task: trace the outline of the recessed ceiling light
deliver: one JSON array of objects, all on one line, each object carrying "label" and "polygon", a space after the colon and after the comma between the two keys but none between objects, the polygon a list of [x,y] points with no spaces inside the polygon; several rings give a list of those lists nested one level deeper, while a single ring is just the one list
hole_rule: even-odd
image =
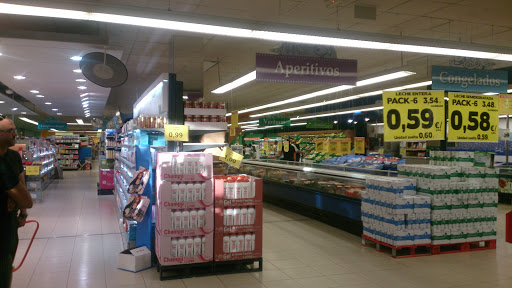
[{"label": "recessed ceiling light", "polygon": [[36,95],[36,97],[40,98],[44,98],[46,96],[40,95]]},{"label": "recessed ceiling light", "polygon": [[1,56],[4,54],[0,53],[0,57]]},{"label": "recessed ceiling light", "polygon": [[84,101],[89,99],[86,97],[84,98],[82,98],[81,101]]},{"label": "recessed ceiling light", "polygon": [[21,114],[23,114],[24,115],[28,113],[26,112],[21,112]]},{"label": "recessed ceiling light", "polygon": [[5,103],[5,101],[0,101],[0,105],[1,104]]},{"label": "recessed ceiling light", "polygon": [[18,108],[13,108],[10,110],[14,111],[18,110]]},{"label": "recessed ceiling light", "polygon": [[84,101],[82,102],[83,106],[84,104],[88,104],[90,102],[88,101]]},{"label": "recessed ceiling light", "polygon": [[79,61],[83,58],[80,56],[74,56],[70,58],[71,60],[75,61]]},{"label": "recessed ceiling light", "polygon": [[183,99],[186,100],[188,99],[188,96],[183,96]]},{"label": "recessed ceiling light", "polygon": [[44,103],[47,105],[51,105],[53,103],[49,102]]},{"label": "recessed ceiling light", "polygon": [[62,113],[57,113],[57,115],[62,115]]},{"label": "recessed ceiling light", "polygon": [[12,77],[18,80],[22,80],[27,78],[21,75],[16,75],[18,76],[14,76]]},{"label": "recessed ceiling light", "polygon": [[59,111],[57,110],[59,109],[56,108],[52,109],[52,111]]},{"label": "recessed ceiling light", "polygon": [[79,96],[82,97],[89,95],[89,93],[84,93]]},{"label": "recessed ceiling light", "polygon": [[84,86],[78,86],[77,88],[83,90],[88,88]]},{"label": "recessed ceiling light", "polygon": [[79,82],[86,82],[86,80],[84,79],[77,79],[74,81]]},{"label": "recessed ceiling light", "polygon": [[85,107],[85,108],[89,106],[88,104],[84,104],[83,107]]},{"label": "recessed ceiling light", "polygon": [[40,92],[37,90],[30,90],[30,92],[36,94]]},{"label": "recessed ceiling light", "polygon": [[76,73],[81,73],[82,72],[81,69],[76,69],[72,71]]}]

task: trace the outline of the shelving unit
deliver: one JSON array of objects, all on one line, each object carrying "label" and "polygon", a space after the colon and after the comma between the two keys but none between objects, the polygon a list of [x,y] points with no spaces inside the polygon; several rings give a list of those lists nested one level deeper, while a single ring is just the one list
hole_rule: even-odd
[{"label": "shelving unit", "polygon": [[115,152],[117,134],[116,130],[110,129],[106,129],[104,135],[105,151],[105,155],[100,155],[99,179],[98,188],[98,195],[106,195],[113,194],[115,183],[114,178],[115,170],[114,172]]},{"label": "shelving unit", "polygon": [[[79,147],[81,141],[79,136],[65,135],[67,136],[55,136],[55,143],[58,148],[57,154],[57,158],[62,169],[69,170],[78,170],[80,164],[79,161],[78,151]],[[69,157],[70,154],[73,157]]]}]

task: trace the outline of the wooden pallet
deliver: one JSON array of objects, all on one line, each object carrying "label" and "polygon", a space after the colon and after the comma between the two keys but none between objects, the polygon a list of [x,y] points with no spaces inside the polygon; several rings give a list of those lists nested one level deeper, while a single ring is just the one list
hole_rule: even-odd
[{"label": "wooden pallet", "polygon": [[374,243],[378,252],[385,252],[386,250],[391,251],[391,256],[394,258],[404,258],[417,257],[428,256],[432,255],[431,250],[431,244],[416,245],[398,246],[394,246],[377,240],[365,235],[362,235],[362,246],[366,246],[370,243]]},{"label": "wooden pallet", "polygon": [[254,272],[262,271],[263,266],[263,262],[262,257],[254,259],[235,260],[229,261],[215,261],[214,268],[216,275],[227,274],[241,273]]},{"label": "wooden pallet", "polygon": [[160,274],[160,281],[178,279],[215,275],[214,270],[214,266],[213,261],[204,263],[187,264],[183,265],[163,266],[157,261],[157,270]]},{"label": "wooden pallet", "polygon": [[486,241],[468,242],[462,243],[448,244],[432,245],[432,254],[435,255],[452,253],[456,253],[473,251],[493,249],[496,249],[496,240],[484,240]]}]

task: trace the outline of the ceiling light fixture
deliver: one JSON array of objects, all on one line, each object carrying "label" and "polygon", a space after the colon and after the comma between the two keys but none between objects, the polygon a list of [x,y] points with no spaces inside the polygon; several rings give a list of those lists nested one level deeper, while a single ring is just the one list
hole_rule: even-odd
[{"label": "ceiling light fixture", "polygon": [[21,112],[21,114],[23,114],[24,115],[28,113],[26,112]]},{"label": "ceiling light fixture", "polygon": [[[428,46],[426,45],[403,44],[390,42],[362,40],[343,38],[299,34],[280,32],[245,29],[232,27],[167,20],[102,13],[87,12],[83,11],[60,9],[23,5],[0,3],[0,13],[33,16],[49,17],[69,19],[84,20],[131,25],[189,32],[266,40],[281,42],[286,42],[358,48],[431,54],[439,55],[468,57],[499,60],[506,61],[512,61],[512,54],[472,50]],[[71,59],[78,61],[81,56],[75,56]]]},{"label": "ceiling light fixture", "polygon": [[40,95],[36,95],[37,98],[43,98],[46,96]]},{"label": "ceiling light fixture", "polygon": [[481,94],[483,95],[492,96],[493,95],[497,95],[500,93],[488,92],[486,93]]},{"label": "ceiling light fixture", "polygon": [[507,93],[512,93],[512,89],[508,89],[510,90],[507,90]]},{"label": "ceiling light fixture", "polygon": [[30,92],[36,94],[40,92],[37,90],[30,90]]},{"label": "ceiling light fixture", "polygon": [[183,96],[183,99],[186,100],[188,99],[188,96]]},{"label": "ceiling light fixture", "polygon": [[4,54],[0,53],[0,57],[1,56]]},{"label": "ceiling light fixture", "polygon": [[86,97],[84,98],[82,98],[81,101],[84,101],[89,99]]},{"label": "ceiling light fixture", "polygon": [[365,118],[365,122],[371,121],[370,120],[370,118]]},{"label": "ceiling light fixture", "polygon": [[86,80],[84,79],[77,79],[74,81],[79,82],[86,82]]},{"label": "ceiling light fixture", "polygon": [[347,119],[349,120],[346,122],[351,123],[355,120],[351,119]]},{"label": "ceiling light fixture", "polygon": [[19,119],[32,124],[37,125],[38,125],[38,122],[34,121],[24,117],[20,117]]},{"label": "ceiling light fixture", "polygon": [[[340,103],[360,98],[363,98],[377,95],[382,94],[383,90],[378,90],[376,91],[359,94],[322,102],[293,107],[285,109],[278,110],[257,114],[251,115],[248,117],[258,117],[280,113],[288,112],[310,108]],[[432,81],[422,82],[393,88],[385,89],[390,91],[397,90],[408,89],[430,85]]]},{"label": "ceiling light fixture", "polygon": [[0,101],[0,105],[1,104],[5,103],[5,101]]},{"label": "ceiling light fixture", "polygon": [[50,129],[50,131],[55,132],[62,132],[56,129],[52,129],[54,128]]},{"label": "ceiling light fixture", "polygon": [[[379,110],[383,110],[383,106],[374,106],[372,105],[368,106],[362,106],[368,108],[353,109],[353,107],[348,110],[343,110],[335,112],[326,113],[307,116],[301,116],[300,119],[301,120],[305,119],[318,118],[332,116],[348,114],[363,112]],[[299,120],[298,118],[292,118],[291,121]]]},{"label": "ceiling light fixture", "polygon": [[18,110],[18,108],[13,108],[10,110],[14,111]]},{"label": "ceiling light fixture", "polygon": [[83,58],[80,56],[73,56],[69,58],[72,60],[75,61],[79,61]]},{"label": "ceiling light fixture", "polygon": [[12,77],[18,80],[22,80],[27,78],[21,75],[15,75],[17,76],[14,76]]},{"label": "ceiling light fixture", "polygon": [[51,105],[53,103],[49,102],[44,103],[47,105]]},{"label": "ceiling light fixture", "polygon": [[82,97],[89,95],[89,93],[84,93],[79,96]]},{"label": "ceiling light fixture", "polygon": [[85,108],[89,106],[88,104],[83,104],[83,108],[84,106]]},{"label": "ceiling light fixture", "polygon": [[84,125],[84,123],[82,119],[75,119],[78,124],[83,125]]},{"label": "ceiling light fixture", "polygon": [[335,124],[337,124],[339,122],[336,120],[332,122]]},{"label": "ceiling light fixture", "polygon": [[296,126],[307,125],[307,123],[305,122],[301,123],[295,123],[289,125],[291,126]]},{"label": "ceiling light fixture", "polygon": [[62,113],[57,113],[57,115],[62,115]]},{"label": "ceiling light fixture", "polygon": [[83,100],[82,105],[87,104],[90,102],[88,101],[84,101]]},{"label": "ceiling light fixture", "polygon": [[[241,110],[238,113],[240,114],[273,107],[287,104],[308,99],[316,97],[330,94],[354,88],[354,86],[345,85],[341,85],[336,87],[330,88],[299,96],[276,102],[263,105],[247,109]],[[357,87],[360,87],[373,84],[400,78],[405,77],[416,74],[416,73],[408,71],[401,71],[392,73],[371,78],[359,81],[356,84]]]},{"label": "ceiling light fixture", "polygon": [[82,72],[81,69],[76,69],[72,71],[76,73],[81,73]]},{"label": "ceiling light fixture", "polygon": [[83,90],[88,88],[84,86],[78,86],[77,88]]},{"label": "ceiling light fixture", "polygon": [[216,89],[210,92],[217,94],[221,94],[236,88],[243,85],[256,79],[256,71],[253,71],[235,80]]},{"label": "ceiling light fixture", "polygon": [[59,109],[56,108],[52,109],[52,111],[59,111],[57,110]]}]

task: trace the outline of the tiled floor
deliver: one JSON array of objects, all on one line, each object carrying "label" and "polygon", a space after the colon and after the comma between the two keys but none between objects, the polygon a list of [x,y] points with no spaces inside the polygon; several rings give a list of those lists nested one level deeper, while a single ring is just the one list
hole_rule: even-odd
[{"label": "tiled floor", "polygon": [[[184,288],[245,287],[289,288],[358,287],[376,288],[457,287],[512,287],[512,244],[504,243],[504,214],[510,210],[510,206],[501,205],[499,211],[499,237],[497,250],[491,250],[394,260],[388,255],[360,245],[360,238],[323,224],[269,205],[264,206],[264,271],[258,273],[229,275],[160,282],[156,270],[152,269],[136,274],[117,270],[117,253],[122,249],[113,196],[96,196],[97,173],[86,171],[79,172],[65,171],[65,179],[56,181],[49,187],[44,202],[36,204],[29,212],[29,218],[37,219],[42,225],[27,259],[21,269],[15,273],[13,287],[89,287],[93,288],[112,287],[163,287]],[[28,226],[19,231],[22,239],[28,239],[34,227]],[[23,254],[28,244],[28,240],[21,240],[18,256]]]}]

